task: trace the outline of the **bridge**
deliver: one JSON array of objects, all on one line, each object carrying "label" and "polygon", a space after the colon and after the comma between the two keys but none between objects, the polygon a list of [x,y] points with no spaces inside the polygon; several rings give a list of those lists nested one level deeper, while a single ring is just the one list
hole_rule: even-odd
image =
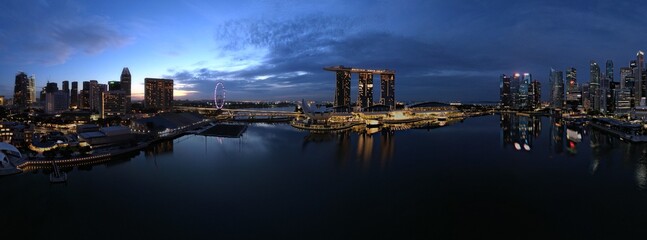
[{"label": "bridge", "polygon": [[214,113],[217,111],[222,111],[221,115],[228,116],[235,118],[254,118],[258,117],[271,118],[289,118],[301,116],[302,114],[297,112],[279,111],[268,110],[248,109],[217,109],[213,107],[201,107],[179,106],[175,106],[174,109],[181,111],[197,112],[210,113]]}]

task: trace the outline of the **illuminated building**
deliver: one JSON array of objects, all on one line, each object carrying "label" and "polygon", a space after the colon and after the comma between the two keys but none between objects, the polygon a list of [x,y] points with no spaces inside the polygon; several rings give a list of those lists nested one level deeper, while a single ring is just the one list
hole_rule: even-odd
[{"label": "illuminated building", "polygon": [[120,79],[120,86],[121,90],[123,90],[125,94],[125,102],[126,112],[129,112],[131,107],[131,74],[128,68],[124,67],[121,74]]},{"label": "illuminated building", "polygon": [[362,69],[340,66],[335,66],[331,67],[325,67],[324,70],[336,72],[336,87],[334,99],[334,106],[337,111],[350,111],[351,102],[350,101],[350,87],[351,73],[360,73],[359,88],[360,92],[357,105],[364,108],[372,106],[373,87],[372,82],[374,74],[380,74],[381,84],[381,90],[380,103],[394,109],[396,104],[395,99],[394,87],[395,85],[395,71],[389,70],[380,70]]},{"label": "illuminated building", "polygon": [[503,73],[500,77],[500,104],[502,108],[506,108],[509,109],[511,106],[511,90],[510,86],[511,82],[511,78],[508,76],[504,74]]},{"label": "illuminated building", "polygon": [[[541,107],[541,83],[536,80],[531,81],[529,98],[531,102],[530,101],[530,106],[532,109],[536,109],[540,107]],[[562,93],[563,95],[563,90]]]},{"label": "illuminated building", "polygon": [[13,102],[14,106],[20,109],[25,109],[31,106],[35,102],[35,98],[34,87],[33,87],[35,79],[33,77],[29,77],[23,72],[19,72],[15,77],[15,81]]},{"label": "illuminated building", "polygon": [[156,109],[164,111],[172,109],[173,99],[173,80],[169,79],[149,78],[145,78],[145,88],[144,103],[146,108],[152,109]]},{"label": "illuminated building", "polygon": [[70,106],[73,108],[78,108],[79,106],[79,98],[78,87],[78,83],[77,81],[73,81],[71,84],[70,102]]},{"label": "illuminated building", "polygon": [[633,70],[634,80],[634,93],[635,105],[639,105],[638,102],[643,97],[645,97],[645,79],[643,78],[644,64],[644,54],[642,51],[638,51],[637,56],[636,62],[632,62],[634,66]]},{"label": "illuminated building", "polygon": [[511,108],[514,109],[518,109],[519,107],[519,103],[518,105],[519,99],[519,90],[520,86],[521,78],[519,73],[515,73],[513,76],[510,87],[511,95],[511,104],[512,102]]},{"label": "illuminated building", "polygon": [[381,88],[380,103],[383,105],[389,106],[391,109],[395,109],[396,105],[395,96],[395,75],[393,74],[381,74]]},{"label": "illuminated building", "polygon": [[0,96],[0,106],[4,106],[5,104],[5,97],[4,96]]},{"label": "illuminated building", "polygon": [[366,108],[372,106],[373,102],[373,74],[364,72],[360,72],[359,75],[358,97],[357,104],[360,109]]},{"label": "illuminated building", "polygon": [[[122,90],[121,86],[121,82],[119,81],[109,81],[108,84],[108,91],[117,91]],[[125,92],[124,93],[125,95]]]},{"label": "illuminated building", "polygon": [[78,108],[81,109],[89,110],[90,108],[90,82],[88,81],[83,81],[82,84],[82,89],[80,92],[78,99]]},{"label": "illuminated building", "polygon": [[550,75],[551,91],[550,95],[551,97],[551,107],[560,109],[563,108],[564,98],[564,87],[563,72],[561,71],[556,71],[555,69],[551,69]]},{"label": "illuminated building", "polygon": [[567,86],[566,93],[566,108],[570,110],[570,111],[574,111],[581,107],[582,103],[582,94],[578,86],[577,81],[577,73],[576,69],[571,67],[567,69],[566,74],[566,82]]},{"label": "illuminated building", "polygon": [[600,66],[594,61],[590,61],[590,76],[589,91],[591,106],[594,111],[602,111],[602,105],[600,83],[601,85],[600,76]]},{"label": "illuminated building", "polygon": [[526,109],[530,108],[529,88],[532,80],[532,76],[528,73],[523,73],[523,77],[519,83],[517,103],[516,104],[518,109]]},{"label": "illuminated building", "polygon": [[108,91],[102,92],[101,116],[103,118],[114,116],[121,116],[125,115],[126,111],[125,106],[126,101],[125,92],[121,90],[115,90],[113,91]]},{"label": "illuminated building", "polygon": [[101,105],[101,96],[102,98],[101,91],[101,87],[98,82],[97,80],[90,80],[89,83],[89,90],[88,94],[89,98],[88,100],[89,104],[89,109],[92,111],[100,111]]}]

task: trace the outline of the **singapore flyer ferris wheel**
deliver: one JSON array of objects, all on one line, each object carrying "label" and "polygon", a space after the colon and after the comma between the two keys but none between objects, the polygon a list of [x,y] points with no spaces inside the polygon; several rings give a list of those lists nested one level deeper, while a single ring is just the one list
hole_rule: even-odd
[{"label": "singapore flyer ferris wheel", "polygon": [[216,108],[217,109],[221,109],[224,107],[225,101],[225,91],[224,86],[222,82],[217,82],[214,91],[214,101]]}]

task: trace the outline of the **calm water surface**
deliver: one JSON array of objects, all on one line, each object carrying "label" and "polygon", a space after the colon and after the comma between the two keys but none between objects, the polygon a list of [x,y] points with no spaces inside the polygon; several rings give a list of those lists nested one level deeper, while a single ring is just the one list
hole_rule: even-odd
[{"label": "calm water surface", "polygon": [[51,185],[44,170],[0,178],[0,225],[3,231],[31,238],[194,238],[356,239],[361,238],[380,238],[403,239],[457,236],[497,236],[527,238],[604,238],[644,236],[647,231],[647,145],[630,144],[592,129],[557,127],[551,119],[493,115],[471,119],[441,128],[398,131],[382,131],[372,134],[351,132],[336,134],[312,134],[294,129],[288,125],[251,124],[242,138],[218,138],[192,135],[161,143],[133,156],[98,165],[68,168],[69,182],[62,185]]}]

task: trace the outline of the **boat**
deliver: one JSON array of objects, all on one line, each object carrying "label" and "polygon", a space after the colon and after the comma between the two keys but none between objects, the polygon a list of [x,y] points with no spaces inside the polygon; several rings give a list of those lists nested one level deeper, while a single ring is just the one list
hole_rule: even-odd
[{"label": "boat", "polygon": [[378,121],[379,120],[369,119],[365,121],[366,126],[370,128],[379,127],[381,125],[383,125]]},{"label": "boat", "polygon": [[62,183],[67,181],[67,175],[65,172],[61,172],[57,165],[54,163],[52,163],[53,167],[53,172],[49,174],[51,175],[49,176],[51,184],[52,183]]}]

